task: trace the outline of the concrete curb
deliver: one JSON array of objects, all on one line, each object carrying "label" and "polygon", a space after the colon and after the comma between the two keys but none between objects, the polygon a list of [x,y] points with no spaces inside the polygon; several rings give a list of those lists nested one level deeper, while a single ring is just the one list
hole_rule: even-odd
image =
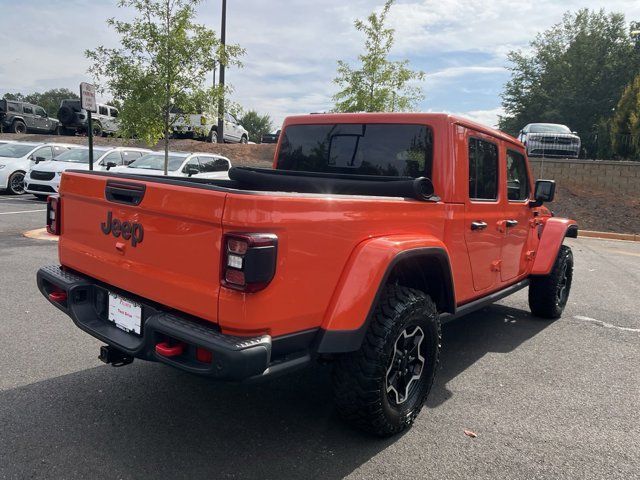
[{"label": "concrete curb", "polygon": [[38,240],[53,241],[58,241],[59,237],[55,235],[52,235],[47,232],[46,228],[37,229],[28,231],[22,233],[24,237]]},{"label": "concrete curb", "polygon": [[620,240],[629,241],[640,242],[640,234],[628,234],[608,232],[604,232],[583,230],[579,230],[579,237],[584,237],[601,239]]}]

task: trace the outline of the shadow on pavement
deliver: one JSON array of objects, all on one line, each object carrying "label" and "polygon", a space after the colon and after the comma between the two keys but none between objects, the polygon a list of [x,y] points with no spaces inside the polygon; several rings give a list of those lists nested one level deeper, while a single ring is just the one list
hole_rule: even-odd
[{"label": "shadow on pavement", "polygon": [[[103,366],[0,393],[0,459],[0,477],[33,478],[86,478],[99,475],[108,478],[303,478],[337,479],[347,475],[398,439],[379,440],[350,429],[337,418],[332,402],[328,367],[315,366],[302,372],[257,385],[219,384],[181,373],[163,365],[135,362],[131,367],[119,369]],[[445,384],[489,352],[508,353],[543,329],[548,323],[532,319],[527,313],[503,306],[494,306],[445,327],[441,369],[428,406],[435,409],[452,396]],[[64,351],[52,355],[52,360],[64,361]]]}]

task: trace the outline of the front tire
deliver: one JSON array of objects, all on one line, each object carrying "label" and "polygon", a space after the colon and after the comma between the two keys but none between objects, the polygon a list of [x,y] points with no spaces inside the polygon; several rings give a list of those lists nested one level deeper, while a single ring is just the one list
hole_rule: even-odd
[{"label": "front tire", "polygon": [[11,194],[16,195],[23,195],[25,192],[24,188],[24,184],[25,172],[21,171],[16,171],[9,177],[8,182],[8,190]]},{"label": "front tire", "polygon": [[245,135],[244,134],[241,138],[241,139],[240,143],[243,144],[247,144],[248,142],[248,137]]},{"label": "front tire", "polygon": [[572,283],[573,267],[573,255],[570,247],[562,244],[553,268],[549,275],[532,277],[530,281],[529,290],[529,305],[532,312],[535,316],[548,319],[555,319],[560,318],[567,303]]},{"label": "front tire", "polygon": [[216,131],[212,129],[209,134],[207,138],[207,141],[210,143],[217,143],[218,141],[218,136],[217,131]]},{"label": "front tire", "polygon": [[365,337],[359,350],[339,357],[334,365],[333,378],[335,402],[339,413],[347,421],[359,429],[380,436],[390,436],[401,432],[411,426],[420,411],[432,385],[439,357],[441,332],[437,308],[431,298],[421,291],[400,286],[388,286],[379,301]]}]

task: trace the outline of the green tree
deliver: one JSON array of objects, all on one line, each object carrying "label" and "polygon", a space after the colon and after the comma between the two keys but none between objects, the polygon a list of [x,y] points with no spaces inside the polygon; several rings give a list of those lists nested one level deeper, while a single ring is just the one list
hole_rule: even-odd
[{"label": "green tree", "polygon": [[263,134],[271,132],[273,128],[273,124],[272,120],[268,114],[261,115],[254,110],[250,110],[240,117],[239,122],[249,133],[249,139],[256,142],[260,142]]},{"label": "green tree", "polygon": [[220,89],[205,86],[206,78],[216,62],[223,62],[227,65],[239,65],[238,58],[245,51],[236,45],[221,46],[214,31],[194,22],[196,8],[203,0],[120,0],[119,7],[133,7],[137,13],[133,21],[127,22],[109,19],[108,23],[120,36],[120,48],[99,47],[85,53],[93,63],[90,72],[121,102],[122,108],[119,117],[123,136],[139,136],[150,145],[156,144],[160,138],[164,138],[165,162],[165,173],[167,175],[169,139],[173,124],[182,116],[181,112],[187,113],[202,111],[204,105],[213,108],[222,93]]},{"label": "green tree", "polygon": [[640,74],[634,80],[624,91],[617,105],[615,114],[611,122],[611,143],[614,154],[622,158],[629,158],[640,159]]},{"label": "green tree", "polygon": [[58,88],[56,89],[52,89],[42,92],[35,92],[25,95],[21,93],[12,94],[8,93],[4,95],[4,99],[23,101],[38,105],[44,108],[50,117],[56,117],[61,101],[65,99],[79,99],[79,95],[76,93],[66,88]]},{"label": "green tree", "polygon": [[372,12],[365,21],[359,19],[354,22],[354,27],[365,35],[365,53],[359,55],[359,64],[356,68],[343,61],[338,61],[337,76],[334,81],[341,89],[333,98],[335,105],[334,110],[340,112],[408,111],[414,109],[419,101],[424,98],[421,87],[415,85],[416,82],[424,80],[425,72],[410,70],[408,60],[392,61],[389,58],[395,37],[395,30],[385,26],[389,12],[395,0],[387,0],[380,14]]},{"label": "green tree", "polygon": [[582,9],[575,13],[566,13],[562,21],[536,37],[530,45],[530,52],[512,51],[508,57],[511,62],[511,79],[505,86],[502,96],[506,115],[500,119],[500,128],[514,135],[526,124],[532,122],[548,122],[565,124],[578,131],[589,154],[596,154],[595,133],[601,120],[610,118],[613,110],[624,88],[640,70],[640,57],[634,49],[634,41],[627,27],[624,14]]}]

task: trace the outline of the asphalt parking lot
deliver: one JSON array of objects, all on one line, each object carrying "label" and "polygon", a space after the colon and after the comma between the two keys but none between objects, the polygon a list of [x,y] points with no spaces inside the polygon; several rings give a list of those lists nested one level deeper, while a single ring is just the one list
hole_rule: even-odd
[{"label": "asphalt parking lot", "polygon": [[[117,479],[158,478],[312,478],[559,479],[640,479],[640,244],[588,239],[571,240],[576,262],[573,291],[563,318],[552,323],[533,318],[528,312],[525,291],[445,327],[441,364],[430,399],[412,430],[402,436],[382,441],[359,433],[339,422],[332,404],[328,367],[316,367],[263,384],[244,385],[218,384],[159,365],[139,362],[118,370],[97,361],[99,343],[76,329],[68,318],[50,306],[35,288],[35,273],[41,265],[56,263],[57,243],[23,238],[22,232],[43,226],[45,205],[28,197],[17,198],[0,195],[0,462],[0,478],[94,478]],[[476,432],[477,439],[465,435],[464,430]]]}]

